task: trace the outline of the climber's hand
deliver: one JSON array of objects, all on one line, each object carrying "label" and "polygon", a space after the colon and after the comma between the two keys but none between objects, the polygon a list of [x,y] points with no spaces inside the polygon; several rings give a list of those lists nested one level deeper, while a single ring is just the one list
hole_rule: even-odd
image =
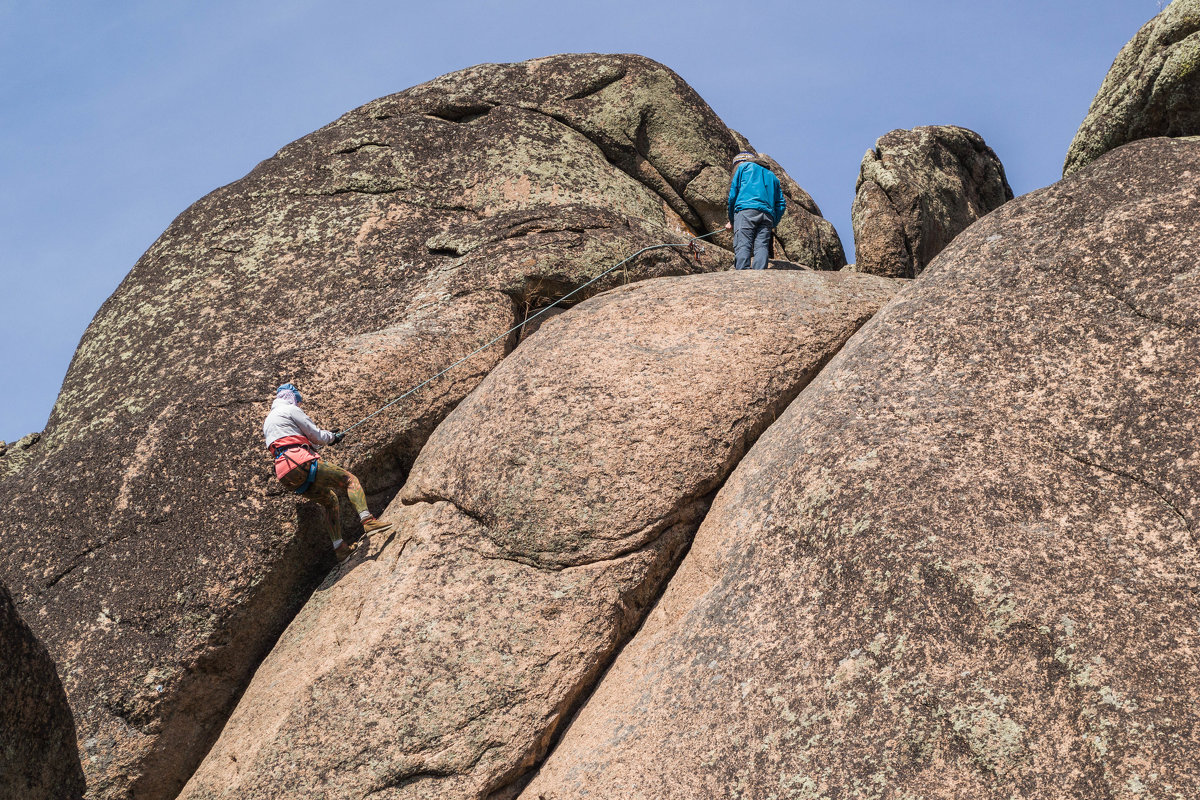
[{"label": "climber's hand", "polygon": [[341,442],[345,438],[346,434],[337,430],[332,431],[334,435],[333,444],[337,444]]}]

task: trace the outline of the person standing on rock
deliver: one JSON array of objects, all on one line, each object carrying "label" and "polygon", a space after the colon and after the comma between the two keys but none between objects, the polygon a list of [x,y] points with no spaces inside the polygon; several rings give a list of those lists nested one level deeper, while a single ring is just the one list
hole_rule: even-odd
[{"label": "person standing on rock", "polygon": [[366,534],[390,530],[392,524],[379,521],[369,510],[361,483],[353,474],[321,458],[317,452],[320,445],[340,442],[344,437],[344,433],[319,429],[300,408],[303,396],[293,384],[285,383],[278,387],[271,409],[263,424],[263,431],[267,446],[274,460],[275,474],[281,485],[321,506],[338,562],[344,561],[358,545],[346,543],[340,534],[340,508],[337,493],[344,492],[358,513]]},{"label": "person standing on rock", "polygon": [[752,268],[757,270],[766,269],[773,230],[781,220],[787,205],[778,180],[772,171],[755,162],[756,153],[743,151],[732,160],[734,169],[727,201],[728,222],[725,229],[732,229],[734,238],[735,270]]}]

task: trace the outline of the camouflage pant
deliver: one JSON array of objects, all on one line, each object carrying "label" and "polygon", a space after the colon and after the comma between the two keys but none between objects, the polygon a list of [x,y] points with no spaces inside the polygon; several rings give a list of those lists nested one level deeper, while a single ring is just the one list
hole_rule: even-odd
[{"label": "camouflage pant", "polygon": [[[351,473],[321,458],[317,463],[317,472],[313,485],[300,496],[320,504],[323,509],[328,532],[332,542],[342,538],[340,531],[340,509],[338,492],[344,492],[361,519],[369,514],[364,491],[358,479]],[[284,487],[294,490],[303,484],[308,474],[308,465],[297,468],[285,475],[281,482]]]}]

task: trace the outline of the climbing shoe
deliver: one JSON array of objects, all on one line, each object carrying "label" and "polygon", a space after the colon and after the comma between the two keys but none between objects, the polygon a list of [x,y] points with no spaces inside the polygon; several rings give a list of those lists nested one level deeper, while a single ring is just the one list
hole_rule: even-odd
[{"label": "climbing shoe", "polygon": [[391,530],[393,526],[391,522],[383,522],[372,516],[362,521],[364,534],[376,533]]},{"label": "climbing shoe", "polygon": [[338,563],[342,563],[357,549],[358,543],[348,543],[343,540],[338,540],[334,545],[334,553]]}]

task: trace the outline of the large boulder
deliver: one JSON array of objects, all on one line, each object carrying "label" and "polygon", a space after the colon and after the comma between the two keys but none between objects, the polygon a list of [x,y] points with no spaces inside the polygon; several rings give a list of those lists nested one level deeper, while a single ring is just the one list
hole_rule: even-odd
[{"label": "large boulder", "polygon": [[910,279],[919,274],[950,241],[973,222],[1014,197],[999,158],[977,133],[957,126],[928,126],[905,130],[893,130],[876,141],[875,148],[866,153],[861,163],[851,215],[856,253],[855,271]]},{"label": "large boulder", "polygon": [[1200,797],[1200,554],[1196,531],[1200,521],[1200,295],[1192,245],[1200,232],[1199,145],[1155,139],[1124,146],[1060,183],[1012,202],[973,226],[851,341],[758,442],[725,484],[660,603],[580,713],[522,798],[868,797],[1125,799]]},{"label": "large boulder", "polygon": [[[273,385],[290,379],[306,390],[310,414],[325,427],[346,426],[480,346],[496,343],[446,376],[355,430],[333,456],[361,476],[376,511],[393,498],[426,436],[515,344],[512,325],[644,246],[683,241],[721,221],[719,187],[738,142],[707,105],[675,73],[642,57],[585,55],[475,67],[373,102],[284,148],[241,180],[207,195],[176,219],[99,311],[78,349],[42,439],[0,485],[0,576],[56,660],[76,716],[84,764],[94,797],[168,798],[177,792],[213,741],[252,671],[333,561],[313,513],[272,483],[259,432]],[[700,265],[680,249],[652,250],[588,289],[589,293],[641,278],[720,268],[732,259],[719,247],[709,247]],[[797,201],[797,237],[786,245],[835,267],[839,250],[802,240],[801,223],[820,227]]]},{"label": "large boulder", "polygon": [[1134,140],[1162,136],[1200,136],[1200,0],[1172,0],[1162,12],[1144,25],[1119,53],[1104,80],[1068,150],[1062,173],[1066,176],[1080,169],[1107,151]]},{"label": "large boulder", "polygon": [[740,457],[843,342],[892,295],[893,281],[844,273],[782,271],[711,274],[643,282],[601,295],[548,322],[509,357],[439,426],[418,458],[402,494],[387,510],[397,532],[372,539],[368,552],[315,594],[260,667],[220,738],[181,796],[187,800],[242,797],[435,798],[453,800],[513,797],[578,703],[637,626],[686,547],[715,493]]},{"label": "large boulder", "polygon": [[21,618],[7,589],[0,583],[0,651],[4,666],[0,671],[0,797],[9,800],[71,800],[84,796],[84,780],[76,743],[73,719],[54,664],[46,650]]}]

